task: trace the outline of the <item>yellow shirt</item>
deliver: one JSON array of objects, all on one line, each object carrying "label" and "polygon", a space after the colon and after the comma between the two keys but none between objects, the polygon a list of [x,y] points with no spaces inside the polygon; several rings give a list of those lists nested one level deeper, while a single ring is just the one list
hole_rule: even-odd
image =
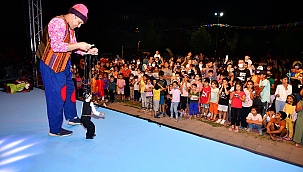
[{"label": "yellow shirt", "polygon": [[140,93],[145,93],[145,89],[146,85],[144,81],[142,79],[140,82]]},{"label": "yellow shirt", "polygon": [[161,89],[155,90],[157,89],[153,89],[153,97],[154,95],[153,99],[156,100],[160,100],[160,93]]},{"label": "yellow shirt", "polygon": [[284,109],[285,112],[288,116],[288,118],[292,118],[292,115],[296,107],[297,106],[293,106],[287,103],[286,102]]}]

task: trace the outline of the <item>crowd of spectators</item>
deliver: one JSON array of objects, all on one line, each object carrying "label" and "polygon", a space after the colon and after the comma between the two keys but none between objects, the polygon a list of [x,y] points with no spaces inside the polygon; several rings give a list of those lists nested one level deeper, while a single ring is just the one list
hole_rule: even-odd
[{"label": "crowd of spectators", "polygon": [[272,140],[283,140],[294,141],[298,148],[303,142],[303,112],[302,65],[300,61],[279,60],[269,57],[265,58],[260,61],[254,61],[248,56],[235,60],[231,60],[227,58],[221,59],[208,58],[201,53],[194,56],[190,52],[185,56],[168,56],[162,57],[157,50],[154,55],[135,58],[127,61],[118,56],[112,59],[102,57],[89,67],[84,59],[80,59],[80,64],[73,67],[73,74],[78,98],[85,92],[92,92],[94,102],[104,106],[115,101],[133,101],[140,102],[142,112],[157,118],[168,118],[177,122],[181,118],[190,120],[201,119],[228,126],[230,131],[239,132],[239,130],[256,131],[259,135],[268,134]]}]

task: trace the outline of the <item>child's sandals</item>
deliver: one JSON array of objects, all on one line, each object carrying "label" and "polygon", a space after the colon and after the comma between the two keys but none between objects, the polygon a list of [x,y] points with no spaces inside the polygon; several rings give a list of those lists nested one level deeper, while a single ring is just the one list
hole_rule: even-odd
[{"label": "child's sandals", "polygon": [[295,142],[295,146],[298,148],[301,148],[300,144],[296,143]]},{"label": "child's sandals", "polygon": [[229,128],[230,131],[233,131],[234,129],[231,125]]}]

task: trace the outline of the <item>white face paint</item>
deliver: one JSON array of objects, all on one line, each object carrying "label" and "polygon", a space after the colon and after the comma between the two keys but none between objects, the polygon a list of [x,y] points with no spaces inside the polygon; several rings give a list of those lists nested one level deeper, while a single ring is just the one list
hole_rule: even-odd
[{"label": "white face paint", "polygon": [[85,100],[85,102],[90,102],[90,101],[92,97],[90,94]]}]

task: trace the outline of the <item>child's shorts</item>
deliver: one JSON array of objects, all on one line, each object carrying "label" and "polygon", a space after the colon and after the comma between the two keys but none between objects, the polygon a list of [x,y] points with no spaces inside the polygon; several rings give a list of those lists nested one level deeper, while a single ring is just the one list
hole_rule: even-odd
[{"label": "child's shorts", "polygon": [[124,88],[120,89],[119,87],[117,93],[117,94],[121,94],[124,95]]},{"label": "child's shorts", "polygon": [[190,115],[197,115],[198,113],[198,103],[194,102],[190,102]]},{"label": "child's shorts", "polygon": [[210,102],[209,106],[210,104],[209,112],[215,114],[215,115],[218,114],[218,104],[211,102]]},{"label": "child's shorts", "polygon": [[165,102],[164,99],[165,96],[164,95],[160,95],[160,100],[159,104],[164,105]]},{"label": "child's shorts", "polygon": [[208,108],[206,109],[210,108],[210,104],[200,104],[200,107],[204,108]]},{"label": "child's shorts", "polygon": [[218,111],[220,111],[227,112],[228,110],[228,106],[226,105],[220,105],[219,103],[218,107]]},{"label": "child's shorts", "polygon": [[155,111],[159,111],[159,100],[153,100],[153,110]]}]

